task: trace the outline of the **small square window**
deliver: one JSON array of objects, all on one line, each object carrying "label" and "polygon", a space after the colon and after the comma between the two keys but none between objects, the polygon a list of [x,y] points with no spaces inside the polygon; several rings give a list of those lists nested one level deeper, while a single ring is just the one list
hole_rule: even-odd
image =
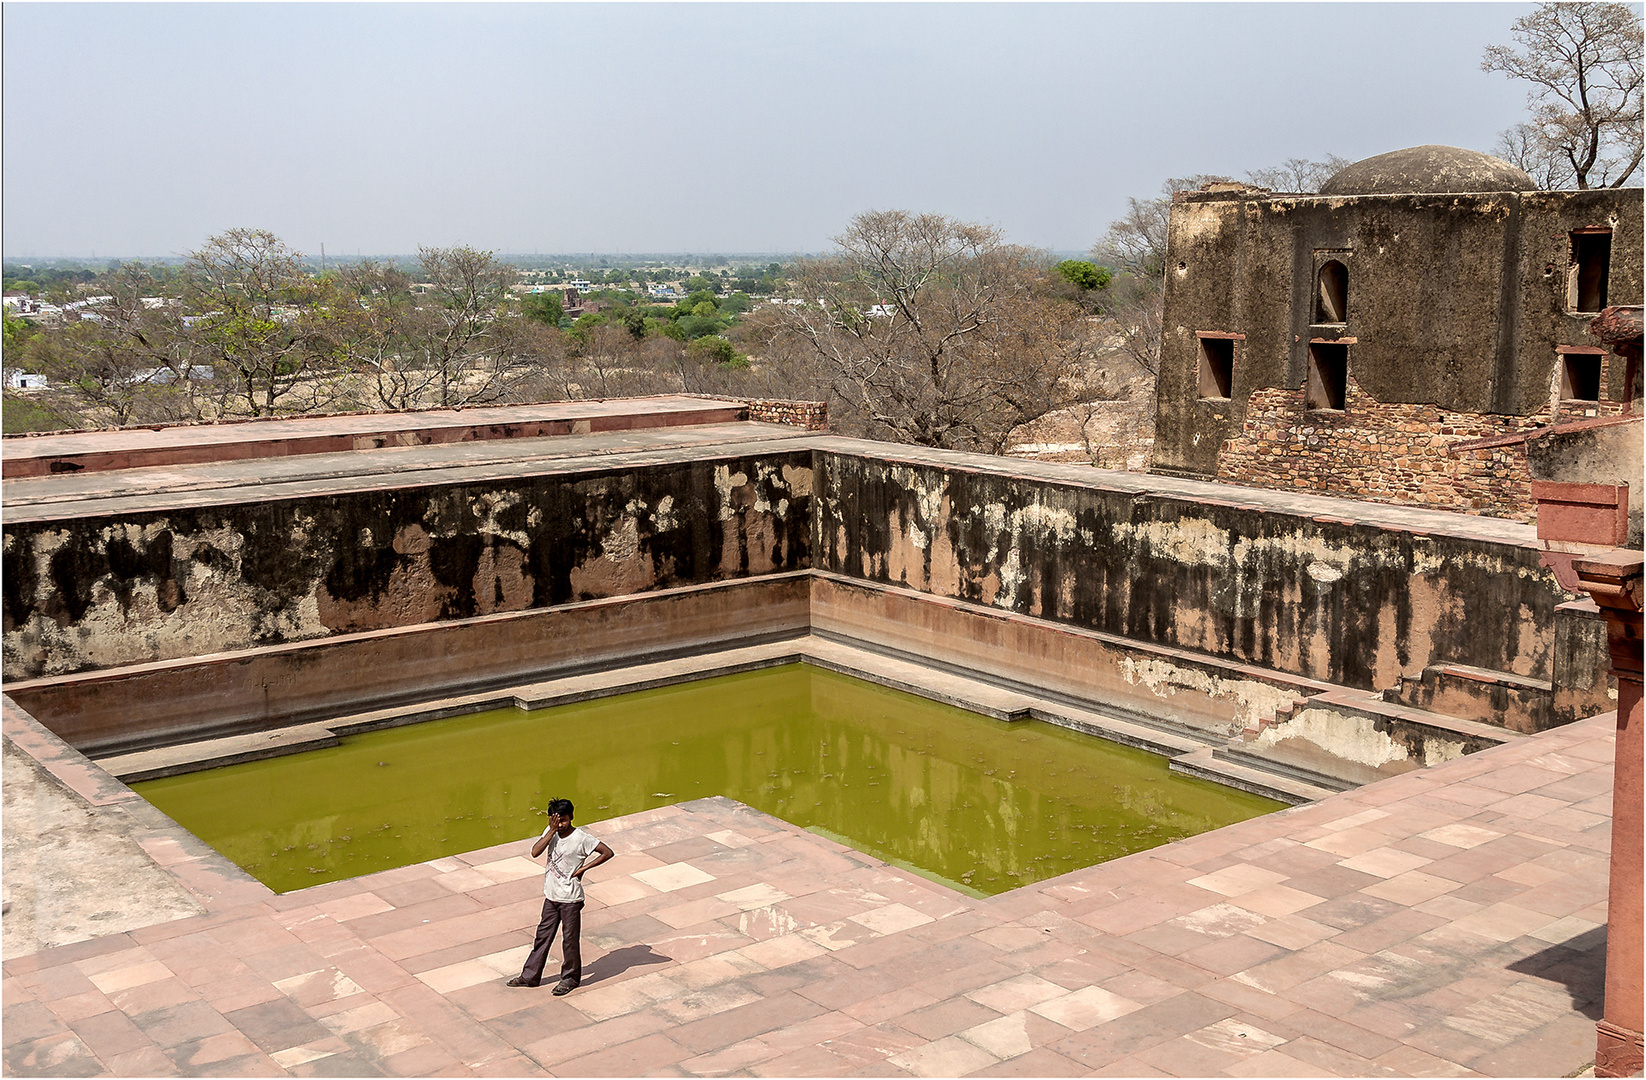
[{"label": "small square window", "polygon": [[1562,353],[1561,358],[1561,400],[1586,401],[1598,401],[1600,397],[1601,355],[1587,353]]},{"label": "small square window", "polygon": [[1229,399],[1231,391],[1235,341],[1231,338],[1223,337],[1200,337],[1199,342],[1199,394],[1202,399]]},{"label": "small square window", "polygon": [[1346,400],[1347,344],[1314,342],[1309,346],[1309,363],[1305,394],[1305,404],[1307,410],[1344,410]]}]

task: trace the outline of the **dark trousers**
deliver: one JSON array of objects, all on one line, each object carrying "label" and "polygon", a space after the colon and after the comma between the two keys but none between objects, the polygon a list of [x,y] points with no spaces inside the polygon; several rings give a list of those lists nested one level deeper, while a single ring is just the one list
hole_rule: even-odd
[{"label": "dark trousers", "polygon": [[581,982],[580,927],[584,902],[560,903],[546,899],[532,949],[523,966],[521,978],[531,986],[540,983],[557,927],[563,927],[561,981],[569,981],[575,985]]}]

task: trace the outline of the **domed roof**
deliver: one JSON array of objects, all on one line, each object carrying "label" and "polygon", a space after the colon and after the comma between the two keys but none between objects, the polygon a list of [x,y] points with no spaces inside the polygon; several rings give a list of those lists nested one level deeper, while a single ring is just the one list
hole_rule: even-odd
[{"label": "domed roof", "polygon": [[1488,192],[1533,190],[1537,185],[1524,171],[1496,157],[1475,151],[1442,145],[1425,145],[1390,152],[1364,159],[1341,170],[1320,187],[1322,195],[1363,195],[1376,194]]}]

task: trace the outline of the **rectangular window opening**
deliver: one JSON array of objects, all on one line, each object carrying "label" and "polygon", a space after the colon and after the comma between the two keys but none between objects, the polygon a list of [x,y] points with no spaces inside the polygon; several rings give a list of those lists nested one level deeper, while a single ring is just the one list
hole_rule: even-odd
[{"label": "rectangular window opening", "polygon": [[1231,392],[1235,342],[1232,338],[1210,337],[1200,337],[1199,342],[1200,359],[1199,370],[1199,394],[1202,399],[1229,399]]},{"label": "rectangular window opening", "polygon": [[1561,357],[1561,400],[1580,401],[1599,401],[1602,356],[1588,353],[1563,353]]},{"label": "rectangular window opening", "polygon": [[1347,370],[1347,345],[1339,343],[1315,342],[1309,345],[1309,363],[1305,394],[1305,404],[1307,410],[1345,410]]},{"label": "rectangular window opening", "polygon": [[1571,253],[1568,305],[1571,310],[1579,312],[1599,312],[1606,306],[1611,239],[1611,231],[1575,231],[1570,235]]}]

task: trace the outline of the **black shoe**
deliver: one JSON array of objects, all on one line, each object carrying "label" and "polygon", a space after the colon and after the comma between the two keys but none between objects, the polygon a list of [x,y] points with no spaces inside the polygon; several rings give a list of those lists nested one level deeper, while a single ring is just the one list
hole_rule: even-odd
[{"label": "black shoe", "polygon": [[540,985],[539,983],[526,981],[523,977],[517,976],[507,981],[505,985],[511,987],[536,987]]},{"label": "black shoe", "polygon": [[563,996],[569,993],[578,986],[578,983],[567,980],[563,980],[554,987],[553,996]]}]

